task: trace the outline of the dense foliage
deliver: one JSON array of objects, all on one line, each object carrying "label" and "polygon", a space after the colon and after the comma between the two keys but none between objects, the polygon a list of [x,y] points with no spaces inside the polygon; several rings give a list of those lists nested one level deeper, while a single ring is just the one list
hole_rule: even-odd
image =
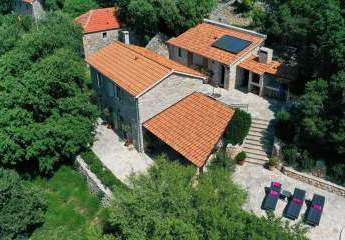
[{"label": "dense foliage", "polygon": [[7,166],[24,167],[44,173],[50,173],[58,163],[67,160],[73,159],[75,155],[92,142],[94,125],[97,114],[96,107],[89,102],[89,91],[86,85],[88,73],[79,52],[81,47],[81,29],[72,23],[71,19],[59,14],[53,14],[43,21],[40,21],[37,27],[26,33],[17,26],[17,21],[0,21],[4,24],[13,24],[9,28],[20,29],[16,39],[9,35],[6,37],[16,40],[13,44],[7,47],[7,51],[0,56],[0,164]]},{"label": "dense foliage", "polygon": [[100,7],[99,6],[96,0],[45,0],[43,3],[45,9],[50,10],[61,10],[65,13],[69,14],[73,17],[76,17],[92,9]]},{"label": "dense foliage", "polygon": [[146,36],[146,40],[150,37],[158,32],[163,32],[169,35],[177,35],[189,28],[195,25],[208,15],[211,10],[215,7],[217,0],[186,0],[182,1],[170,0],[159,1],[151,0],[118,0],[119,15],[121,19],[128,22],[129,27],[133,28],[139,35]]},{"label": "dense foliage", "polygon": [[25,186],[17,173],[11,170],[5,170],[0,167],[0,239],[27,239],[28,235],[39,225],[44,222],[44,212],[46,207],[44,202],[37,192]]},{"label": "dense foliage", "polygon": [[242,110],[238,109],[236,109],[233,117],[229,124],[229,125],[224,135],[224,138],[226,143],[230,143],[233,145],[240,144],[240,146],[243,142],[249,131],[249,129],[251,125],[251,115],[248,113]]},{"label": "dense foliage", "polygon": [[212,168],[196,180],[194,167],[182,165],[176,162],[168,162],[163,159],[158,159],[147,176],[141,176],[133,180],[133,187],[132,191],[116,196],[110,208],[109,231],[118,239],[221,239],[227,240],[236,239],[305,239],[298,229],[295,231],[287,227],[282,227],[279,220],[272,218],[268,219],[257,217],[240,209],[246,195],[230,180],[230,170],[219,167]]},{"label": "dense foliage", "polygon": [[[337,0],[276,0],[267,2],[268,6],[266,12],[258,12],[255,18],[257,26],[264,32],[268,33],[268,39],[271,44],[297,47],[297,60],[300,71],[298,83],[302,86],[303,94],[290,111],[289,119],[284,120],[287,125],[283,124],[278,132],[286,137],[284,140],[296,146],[301,165],[311,169],[315,164],[315,160],[325,159],[331,176],[339,183],[345,184],[345,84],[345,11],[344,4]],[[291,130],[289,135],[287,131],[287,127]]]}]

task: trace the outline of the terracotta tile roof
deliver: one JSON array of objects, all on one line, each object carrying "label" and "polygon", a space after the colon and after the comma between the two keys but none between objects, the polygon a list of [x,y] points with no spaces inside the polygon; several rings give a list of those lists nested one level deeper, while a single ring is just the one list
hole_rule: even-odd
[{"label": "terracotta tile roof", "polygon": [[149,89],[161,80],[175,72],[194,76],[200,78],[204,78],[204,75],[198,72],[159,55],[144,48],[132,45],[127,45],[117,41],[101,49],[95,53],[90,55],[86,60],[88,64],[89,64],[114,82],[119,86],[130,94],[137,97],[138,96]]},{"label": "terracotta tile roof", "polygon": [[[265,39],[265,38],[236,30],[207,23],[201,23],[195,27],[190,29],[184,33],[179,36],[175,38],[170,39],[167,43],[187,50],[210,59],[229,65],[235,62],[244,55],[249,52],[257,46],[261,44]],[[235,54],[213,47],[212,48],[212,44],[218,39],[226,35],[235,37],[252,42],[251,45],[246,48],[237,54]]]},{"label": "terracotta tile roof", "polygon": [[198,167],[202,167],[206,162],[216,145],[222,136],[226,128],[234,113],[234,110],[223,104],[201,93],[195,92],[159,114],[144,123],[144,127],[183,156],[188,160]]},{"label": "terracotta tile roof", "polygon": [[21,0],[26,3],[27,3],[31,4],[36,0]]},{"label": "terracotta tile roof", "polygon": [[243,68],[253,72],[257,74],[261,75],[265,73],[268,73],[272,75],[279,75],[279,72],[280,70],[283,66],[283,64],[277,61],[271,61],[271,63],[267,64],[261,63],[259,62],[259,58],[255,56],[251,56],[251,57],[245,60],[238,65]]},{"label": "terracotta tile roof", "polygon": [[91,10],[84,14],[83,14],[75,19],[75,22],[79,24],[83,27],[84,31],[84,33],[89,33],[102,31],[121,28],[121,24],[116,15],[115,8],[104,8],[102,9],[97,9]]}]

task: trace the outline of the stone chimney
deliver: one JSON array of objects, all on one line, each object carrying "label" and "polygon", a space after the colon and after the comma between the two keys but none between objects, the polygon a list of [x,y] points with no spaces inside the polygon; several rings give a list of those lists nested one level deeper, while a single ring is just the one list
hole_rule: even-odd
[{"label": "stone chimney", "polygon": [[125,44],[130,44],[129,31],[122,31],[122,39]]},{"label": "stone chimney", "polygon": [[258,54],[259,56],[259,62],[261,63],[268,64],[272,62],[273,54],[273,50],[265,47],[261,47]]}]

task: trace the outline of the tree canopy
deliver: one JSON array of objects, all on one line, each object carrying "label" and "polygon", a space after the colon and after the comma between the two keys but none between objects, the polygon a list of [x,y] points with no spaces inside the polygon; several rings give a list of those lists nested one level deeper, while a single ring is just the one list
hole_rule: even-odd
[{"label": "tree canopy", "polygon": [[302,86],[303,93],[292,110],[289,126],[294,125],[294,129],[290,129],[295,133],[288,142],[299,147],[299,152],[307,156],[305,161],[310,161],[309,152],[314,160],[325,159],[332,175],[340,183],[345,184],[345,155],[344,151],[345,127],[345,71],[345,10],[343,1],[335,0],[275,0],[266,2],[268,6],[266,11],[258,11],[254,19],[256,26],[262,31],[267,33],[269,43],[274,45],[293,46],[297,49],[299,76],[298,81],[292,84]]},{"label": "tree canopy", "polygon": [[260,218],[250,213],[243,211],[241,207],[246,195],[232,182],[229,169],[215,166],[206,173],[198,178],[195,177],[196,169],[191,166],[185,166],[177,162],[166,161],[162,156],[149,171],[148,175],[140,176],[132,180],[133,189],[125,193],[114,195],[115,199],[110,208],[109,219],[109,231],[118,239],[222,239],[226,240],[241,239],[305,239],[299,230],[294,231],[289,228],[282,228],[280,220],[272,218]]},{"label": "tree canopy", "polygon": [[119,8],[119,14],[120,18],[128,23],[129,27],[133,28],[138,34],[146,37],[147,39],[158,32],[163,32],[169,35],[177,35],[189,28],[195,25],[208,15],[215,6],[217,2],[216,0],[183,0],[185,1],[169,0],[158,1],[152,0],[118,0],[117,4]]},{"label": "tree canopy", "polygon": [[0,168],[0,239],[26,239],[32,230],[44,221],[44,214],[46,207],[45,203],[38,194],[38,193],[25,186],[19,176],[15,171]]},{"label": "tree canopy", "polygon": [[[88,74],[84,62],[79,54],[81,46],[81,29],[73,24],[71,19],[59,14],[52,14],[38,24],[38,27],[22,35],[13,45],[8,47],[9,50],[0,56],[0,122],[1,126],[0,133],[0,163],[6,166],[28,167],[42,173],[50,173],[57,164],[68,159],[73,159],[75,155],[92,142],[94,123],[97,116],[96,107],[90,103],[90,93],[87,86]],[[17,28],[17,22],[13,22],[13,28]]]}]

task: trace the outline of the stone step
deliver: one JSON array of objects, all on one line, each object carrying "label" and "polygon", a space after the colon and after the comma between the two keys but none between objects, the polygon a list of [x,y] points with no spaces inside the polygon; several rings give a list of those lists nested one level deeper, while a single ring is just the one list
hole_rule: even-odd
[{"label": "stone step", "polygon": [[254,149],[245,147],[243,147],[243,151],[252,155],[255,155],[259,157],[266,157],[267,159],[267,153],[261,150]]},{"label": "stone step", "polygon": [[268,139],[263,136],[259,134],[258,135],[254,135],[248,134],[246,138],[246,140],[250,140],[257,141],[259,142],[264,141],[268,142]]},{"label": "stone step", "polygon": [[268,162],[265,160],[260,160],[255,158],[247,157],[245,161],[246,162],[251,164],[260,165],[264,165]]},{"label": "stone step", "polygon": [[265,137],[267,134],[265,132],[261,132],[255,131],[250,130],[248,134],[248,136],[252,136]]},{"label": "stone step", "polygon": [[251,127],[253,127],[265,129],[269,128],[269,123],[267,122],[268,123],[256,122],[252,122]]},{"label": "stone step", "polygon": [[254,159],[258,161],[262,161],[266,162],[268,161],[268,157],[266,156],[262,156],[253,154],[245,151],[247,156],[246,160],[249,159]]},{"label": "stone step", "polygon": [[250,139],[247,137],[244,142],[244,144],[259,146],[271,147],[270,146],[272,145],[272,141],[269,140],[265,138],[257,140],[258,139]]},{"label": "stone step", "polygon": [[257,132],[265,134],[268,134],[270,132],[266,129],[258,128],[251,128],[250,127],[249,132]]},{"label": "stone step", "polygon": [[262,151],[266,153],[269,153],[270,152],[269,147],[265,147],[264,145],[257,145],[249,144],[245,142],[243,145],[243,148],[247,149],[256,150]]}]

